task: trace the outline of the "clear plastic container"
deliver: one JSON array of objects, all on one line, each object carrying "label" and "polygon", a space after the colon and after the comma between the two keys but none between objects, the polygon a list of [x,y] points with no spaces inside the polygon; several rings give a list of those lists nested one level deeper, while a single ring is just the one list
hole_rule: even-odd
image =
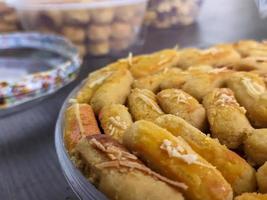
[{"label": "clear plastic container", "polygon": [[75,80],[78,75],[80,68],[82,62],[78,55],[78,52],[74,45],[64,38],[49,34],[29,33],[13,33],[11,34],[1,34],[0,37],[0,116],[6,115],[15,111],[20,110],[24,105],[48,96]]},{"label": "clear plastic container", "polygon": [[15,10],[9,6],[5,3],[0,1],[0,33],[4,33],[13,32],[20,30],[19,21]]},{"label": "clear plastic container", "polygon": [[149,3],[148,7],[148,11],[146,15],[146,19],[145,21],[147,25],[157,28],[169,28],[184,25],[189,25],[195,22],[196,19],[198,15],[202,2],[202,0],[150,0]]},{"label": "clear plastic container", "polygon": [[67,107],[69,103],[69,100],[74,97],[77,92],[79,91],[83,84],[83,82],[80,86],[76,87],[73,91],[68,97],[65,101],[61,109],[57,122],[55,132],[55,144],[57,153],[62,170],[70,186],[75,193],[79,199],[84,200],[107,200],[107,199],[103,193],[102,193],[93,186],[83,175],[79,170],[72,162],[69,156],[65,147],[63,136],[64,132],[63,133],[64,127],[64,114]]},{"label": "clear plastic container", "polygon": [[85,0],[77,1],[79,0],[62,0],[55,3],[50,0],[49,3],[45,2],[28,0],[9,0],[8,2],[15,7],[19,16],[24,29],[29,30],[62,34],[71,40],[79,49],[82,55],[89,54],[95,56],[100,56],[110,54],[117,55],[123,52],[129,51],[132,47],[141,41],[140,34],[146,9],[147,0],[103,0],[99,1]]}]

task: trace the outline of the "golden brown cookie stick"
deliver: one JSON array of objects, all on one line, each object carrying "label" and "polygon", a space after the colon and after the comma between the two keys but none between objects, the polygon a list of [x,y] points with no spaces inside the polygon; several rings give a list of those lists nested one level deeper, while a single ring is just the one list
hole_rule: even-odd
[{"label": "golden brown cookie stick", "polygon": [[263,165],[267,160],[267,129],[254,129],[256,130],[252,130],[251,133],[244,142],[244,150],[249,160],[253,164],[259,165]]},{"label": "golden brown cookie stick", "polygon": [[160,106],[165,113],[172,114],[180,117],[195,127],[201,130],[204,130],[207,124],[206,117],[206,113],[204,108],[203,107],[195,98],[181,90],[177,89],[166,89],[157,94],[157,99],[159,103]]},{"label": "golden brown cookie stick", "polygon": [[96,114],[97,113],[98,114],[103,107],[112,104],[124,104],[131,89],[131,85],[133,81],[133,78],[130,72],[126,69],[120,69],[122,70],[118,70],[111,75],[96,91],[93,95],[90,102]]},{"label": "golden brown cookie stick", "polygon": [[169,76],[166,76],[162,81],[160,85],[161,90],[166,89],[176,88],[178,89],[182,87],[185,82],[196,74],[203,73],[208,73],[218,70],[208,65],[195,65],[190,67],[185,71],[183,71],[175,73]]},{"label": "golden brown cookie stick", "polygon": [[99,119],[101,123],[101,127],[103,128],[105,134],[106,134],[117,140],[121,143],[122,143],[122,138],[125,131],[128,128],[133,124],[132,119],[130,113],[128,112],[128,108],[123,105],[119,104],[110,104],[112,105],[105,106],[101,111],[99,114]]},{"label": "golden brown cookie stick", "polygon": [[227,86],[231,89],[232,89],[234,93],[236,98],[241,105],[245,107],[247,111],[247,115],[250,121],[254,126],[259,127],[263,127],[263,128],[267,127],[267,94],[265,86],[265,84],[262,78],[256,74],[247,72],[241,72],[231,75],[231,76],[227,82]]},{"label": "golden brown cookie stick", "polygon": [[256,56],[257,57],[266,57],[267,53],[267,46],[266,42],[262,42],[262,43],[256,41],[250,40],[242,40],[234,44],[234,48],[240,53],[242,57]]},{"label": "golden brown cookie stick", "polygon": [[245,192],[254,192],[256,189],[256,183],[255,170],[242,158],[234,152],[222,145],[216,140],[211,138],[200,131],[191,125],[181,118],[173,115],[163,115],[155,120],[155,123],[163,128],[167,129],[170,132],[175,136],[181,136],[192,148],[195,151],[205,159],[213,165],[221,172],[224,177],[231,185],[236,196]]},{"label": "golden brown cookie stick", "polygon": [[184,193],[186,198],[192,200],[232,200],[233,196],[232,188],[223,177],[219,171],[194,151],[192,149],[182,137],[176,137],[166,130],[148,121],[140,120],[142,121],[135,122],[125,133],[123,142],[131,151],[136,153],[150,167],[165,176],[175,181],[180,181],[185,183],[189,187]]},{"label": "golden brown cookie stick", "polygon": [[72,105],[66,110],[64,125],[65,123],[64,137],[65,143],[67,150],[71,153],[81,138],[87,136],[101,133],[98,127],[97,121],[96,121],[94,113],[90,105],[86,104],[80,104],[76,103]]},{"label": "golden brown cookie stick", "polygon": [[214,89],[217,88],[223,87],[226,83],[226,79],[229,75],[232,72],[224,68],[220,69],[215,69],[207,72],[203,72],[195,73],[189,78],[187,79],[185,83],[182,87],[182,91],[183,90],[194,97],[199,101],[202,101],[202,98]]},{"label": "golden brown cookie stick", "polygon": [[181,72],[182,71],[178,68],[167,68],[167,70],[162,71],[158,73],[135,80],[133,84],[133,88],[146,89],[150,90],[154,92],[158,92],[160,90],[160,86],[163,81],[168,80],[171,78],[172,78],[176,80],[176,76],[179,76]]},{"label": "golden brown cookie stick", "polygon": [[131,71],[134,77],[135,78],[139,78],[144,77],[148,75],[154,74],[163,70],[166,68],[175,67],[179,59],[179,56],[176,50],[168,49],[167,49],[148,55],[143,55],[132,58],[130,71]]},{"label": "golden brown cookie stick", "polygon": [[164,114],[163,112],[157,103],[155,94],[149,90],[145,89],[137,89],[137,88],[132,90],[128,98],[128,105],[131,113],[133,117],[134,121],[143,119],[152,121],[159,117],[159,116]]},{"label": "golden brown cookie stick", "polygon": [[250,124],[245,114],[246,112],[245,108],[241,107],[236,100],[232,91],[232,90],[225,88],[217,88],[212,91],[205,96],[203,100],[203,104],[206,109],[211,132],[213,137],[218,138],[220,142],[226,146],[231,149],[235,149],[239,147],[243,142],[247,134],[253,129]]},{"label": "golden brown cookie stick", "polygon": [[209,48],[207,49],[202,50],[194,48],[189,48],[179,51],[180,56],[180,60],[179,61],[178,66],[184,69],[186,69],[194,65],[204,64],[205,65],[210,65],[214,67],[222,67],[232,65],[239,61],[240,57],[239,53],[233,48],[233,45],[229,44],[221,44]]},{"label": "golden brown cookie stick", "polygon": [[79,91],[76,96],[77,101],[80,103],[89,103],[93,95],[98,88],[112,75],[115,71],[128,68],[128,61],[127,59],[123,59],[109,65],[94,72],[89,74],[87,79],[85,83],[81,89]]},{"label": "golden brown cookie stick", "polygon": [[110,199],[123,200],[139,200],[143,199],[150,200],[160,200],[164,199],[173,200],[185,200],[179,190],[186,186],[182,183],[172,181],[152,171],[138,160],[137,157],[132,154],[116,141],[105,135],[99,135],[97,136],[87,137],[80,141],[76,148],[76,150],[81,158],[84,167],[82,171],[94,185]]}]

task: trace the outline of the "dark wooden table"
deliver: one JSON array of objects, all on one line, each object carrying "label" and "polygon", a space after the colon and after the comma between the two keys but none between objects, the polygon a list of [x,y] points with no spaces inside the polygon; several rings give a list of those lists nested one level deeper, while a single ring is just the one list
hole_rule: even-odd
[{"label": "dark wooden table", "polygon": [[[58,200],[69,199],[76,200],[75,196],[69,187],[62,173],[58,162],[54,144],[54,129],[59,110],[64,100],[68,94],[87,74],[87,73],[112,61],[112,58],[86,59],[80,75],[77,81],[66,87],[57,93],[36,104],[28,106],[28,108],[16,113],[0,119],[0,200]],[[206,0],[197,24],[173,30],[148,30],[147,39],[142,52],[151,52],[160,49],[174,46],[178,44],[183,47],[186,46],[205,46],[220,42],[234,41],[248,38],[261,40],[267,37],[267,19],[260,19],[255,5],[254,0]]]}]

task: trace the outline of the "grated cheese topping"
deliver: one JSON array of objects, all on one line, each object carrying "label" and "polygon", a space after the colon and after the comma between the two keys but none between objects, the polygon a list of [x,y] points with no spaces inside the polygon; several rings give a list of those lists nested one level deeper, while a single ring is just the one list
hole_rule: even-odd
[{"label": "grated cheese topping", "polygon": [[221,50],[217,48],[213,47],[214,48],[210,48],[205,50],[200,51],[200,54],[205,55],[209,54],[214,55],[221,52]]},{"label": "grated cheese topping", "polygon": [[255,82],[252,79],[245,77],[243,79],[242,77],[242,82],[243,84],[246,88],[250,96],[254,97],[262,94],[265,92],[265,88],[259,84]]},{"label": "grated cheese topping", "polygon": [[131,52],[129,52],[128,59],[127,59],[130,66],[132,67],[133,65],[133,53]]},{"label": "grated cheese topping", "polygon": [[233,94],[230,90],[226,89],[221,89],[218,91],[216,91],[215,95],[215,99],[218,99],[215,101],[215,105],[218,106],[222,106],[233,105],[237,107],[241,112],[245,114],[246,113],[246,109],[243,107],[241,107],[235,98]]},{"label": "grated cheese topping", "polygon": [[[170,140],[164,139],[162,145],[161,143],[160,149],[167,151],[169,157],[173,158],[177,158],[183,161],[187,164],[189,165],[194,164],[205,167],[213,169],[215,169],[215,167],[214,166],[203,163],[202,162],[198,160],[198,155],[193,153],[188,153],[184,147],[180,145],[173,146],[172,142]],[[180,136],[176,137],[179,138],[179,137]]]},{"label": "grated cheese topping", "polygon": [[114,116],[116,117],[111,117],[109,118],[111,123],[117,127],[123,129],[123,130],[127,129],[127,123],[121,120],[120,116]]},{"label": "grated cheese topping", "polygon": [[187,104],[189,103],[188,100],[193,99],[192,97],[187,95],[184,93],[180,91],[175,90],[173,93],[162,94],[161,97],[166,98],[176,98],[176,102],[178,103],[182,103]]},{"label": "grated cheese topping", "polygon": [[180,188],[186,190],[188,189],[188,186],[185,184],[181,182],[174,181],[163,176],[153,171],[149,168],[139,163],[130,161],[107,161],[109,162],[104,162],[96,165],[97,168],[116,168],[125,167],[130,169],[133,170],[133,169],[138,170],[151,176],[155,178],[168,184],[168,185]]},{"label": "grated cheese topping", "polygon": [[151,107],[152,109],[160,114],[164,113],[162,111],[154,100],[150,98],[153,97],[153,98],[155,97],[151,95],[153,94],[143,94],[146,92],[142,92],[144,91],[137,89],[139,90],[135,90],[139,93],[137,93],[137,97],[142,100],[145,104]]},{"label": "grated cheese topping", "polygon": [[76,107],[74,107],[75,111],[74,109],[75,113],[76,119],[78,123],[79,128],[82,135],[85,133],[85,132],[82,122],[80,114],[80,107],[78,103],[77,102],[74,106]]},{"label": "grated cheese topping", "polygon": [[212,69],[207,72],[210,74],[218,74],[219,73],[228,71],[228,68],[226,67],[221,67],[223,68],[218,68]]},{"label": "grated cheese topping", "polygon": [[188,164],[192,164],[196,162],[198,160],[198,156],[195,154],[188,154],[182,146],[175,146],[175,148],[172,144],[172,142],[166,139],[165,139],[159,149],[166,150],[169,156],[169,157],[173,157],[181,159],[183,161]]},{"label": "grated cheese topping", "polygon": [[178,51],[180,48],[178,44],[177,44],[173,47],[173,51],[174,50]]},{"label": "grated cheese topping", "polygon": [[125,159],[137,160],[137,157],[134,155],[125,151],[123,151],[119,148],[111,144],[106,144],[108,145],[103,144],[94,138],[89,141],[94,145],[94,146],[100,150],[105,153],[107,153],[108,157],[112,160],[127,160]]},{"label": "grated cheese topping", "polygon": [[110,117],[109,120],[109,124],[108,128],[110,132],[110,135],[113,136],[114,134],[118,134],[119,132],[118,128],[122,130],[126,130],[128,127],[127,128],[127,123],[121,120],[120,116],[116,116],[114,117]]},{"label": "grated cheese topping", "polygon": [[71,98],[70,100],[69,98],[69,103],[72,104],[78,103],[77,99]]},{"label": "grated cheese topping", "polygon": [[115,146],[111,144],[103,144],[99,141],[94,138],[89,141],[95,146],[95,147],[103,152],[107,153],[108,157],[112,160],[111,161],[103,162],[96,165],[97,168],[116,168],[125,167],[130,169],[131,170],[138,170],[151,176],[168,184],[172,186],[184,189],[188,189],[187,185],[183,183],[171,180],[153,171],[149,168],[142,164],[137,162],[138,158],[134,155],[132,154],[122,150],[118,147]]}]

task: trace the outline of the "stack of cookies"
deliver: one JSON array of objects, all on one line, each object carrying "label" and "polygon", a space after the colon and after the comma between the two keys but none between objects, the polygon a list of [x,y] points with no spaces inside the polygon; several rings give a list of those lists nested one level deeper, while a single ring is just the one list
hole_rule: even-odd
[{"label": "stack of cookies", "polygon": [[[92,9],[91,7],[79,9],[70,9],[38,10],[34,11],[30,10],[26,10],[20,11],[24,28],[28,30],[34,30],[62,34],[71,40],[79,48],[81,55],[89,54],[95,56],[100,56],[120,52],[129,48],[138,38],[145,12],[145,2],[130,4],[120,6],[104,7]],[[88,3],[84,5],[89,5]]]},{"label": "stack of cookies", "polygon": [[7,32],[13,32],[19,29],[18,25],[18,21],[17,16],[14,10],[6,5],[5,3],[1,2],[0,3],[0,33]]},{"label": "stack of cookies", "polygon": [[149,5],[148,11],[146,17],[146,23],[151,26],[153,27],[160,28],[168,28],[179,25],[188,25],[192,24],[195,20],[198,14],[201,2],[201,0],[150,0]]}]

